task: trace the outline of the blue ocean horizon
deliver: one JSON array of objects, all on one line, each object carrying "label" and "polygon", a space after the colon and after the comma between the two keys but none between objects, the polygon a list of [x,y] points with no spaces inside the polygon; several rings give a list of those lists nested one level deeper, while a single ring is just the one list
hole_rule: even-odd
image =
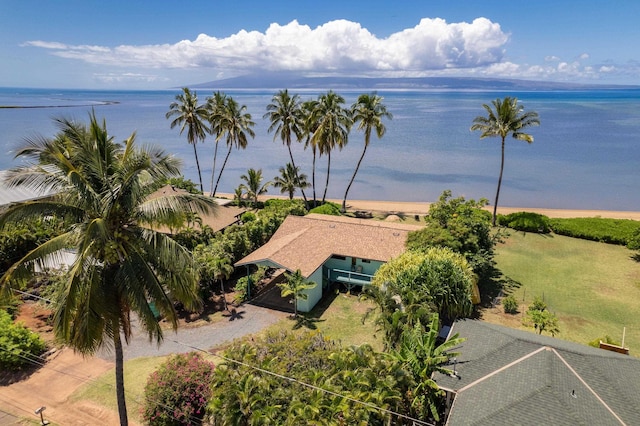
[{"label": "blue ocean horizon", "polygon": [[[478,132],[469,131],[473,118],[486,113],[481,105],[506,96],[518,97],[525,109],[539,112],[541,126],[528,129],[535,139],[532,144],[508,138],[506,146],[504,175],[499,204],[504,207],[615,210],[640,211],[638,192],[640,181],[640,144],[635,141],[640,133],[640,90],[633,89],[555,91],[396,91],[378,90],[394,120],[386,121],[387,131],[382,140],[373,136],[366,156],[349,194],[350,199],[433,202],[447,188],[456,196],[494,201],[500,163],[500,141],[497,137],[480,140]],[[152,91],[113,91],[0,88],[0,171],[21,165],[14,157],[15,150],[26,137],[52,137],[57,132],[53,118],[70,118],[87,122],[92,109],[100,120],[104,119],[110,134],[119,142],[135,131],[138,144],[156,144],[183,160],[183,175],[197,183],[198,177],[192,148],[177,128],[171,129],[165,114],[179,89]],[[219,192],[231,192],[241,183],[240,176],[249,168],[262,169],[265,179],[272,180],[289,160],[287,148],[267,130],[269,123],[262,118],[276,90],[225,90],[253,115],[255,136],[244,151],[233,150],[221,181]],[[363,148],[363,134],[353,128],[345,149],[333,153],[328,197],[341,199]],[[197,145],[205,190],[210,187],[214,144],[214,137]],[[311,178],[312,154],[295,142],[292,149],[296,163]],[[323,192],[326,175],[326,157],[317,159],[316,177],[318,193]],[[363,90],[338,90],[349,107]],[[316,98],[321,91],[290,89],[304,100]],[[213,90],[197,89],[200,103],[213,94]],[[280,194],[271,187],[269,194]],[[225,153],[224,141],[220,152]]]}]

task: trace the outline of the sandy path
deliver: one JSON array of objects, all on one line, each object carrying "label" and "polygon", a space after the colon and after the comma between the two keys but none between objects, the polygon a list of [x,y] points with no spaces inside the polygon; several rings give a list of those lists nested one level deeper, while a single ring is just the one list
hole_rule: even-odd
[{"label": "sandy path", "polygon": [[81,355],[76,354],[70,349],[64,349],[52,355],[44,368],[39,369],[27,379],[8,386],[0,387],[0,406],[2,410],[27,418],[40,419],[33,411],[45,404],[44,418],[59,425],[80,426],[92,424],[99,424],[110,425],[119,423],[117,413],[86,401],[75,403],[69,401],[70,395],[79,387],[93,380],[113,368],[112,363],[93,357],[84,359]]},{"label": "sandy path", "polygon": [[[498,214],[506,214],[524,211],[542,214],[552,218],[598,217],[618,219],[623,219],[640,220],[640,212],[626,211],[598,210],[558,209],[525,208],[511,207],[504,207],[498,206]],[[353,211],[359,210],[384,213],[401,213],[411,215],[424,215],[429,211],[430,202],[377,201],[373,200],[347,200],[347,210]],[[260,197],[260,200],[265,200],[271,198],[286,198],[284,197],[269,194]],[[217,195],[223,198],[234,198],[234,194],[220,193]],[[341,204],[343,200],[331,199],[329,201]],[[487,206],[485,209],[492,212],[493,206]]]}]

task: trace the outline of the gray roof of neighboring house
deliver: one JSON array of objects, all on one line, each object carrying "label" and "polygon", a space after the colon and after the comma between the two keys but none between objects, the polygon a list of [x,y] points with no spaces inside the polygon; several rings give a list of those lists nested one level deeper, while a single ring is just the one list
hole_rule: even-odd
[{"label": "gray roof of neighboring house", "polygon": [[303,276],[308,277],[333,255],[347,256],[386,262],[404,252],[407,236],[410,231],[422,229],[423,226],[403,224],[366,219],[356,219],[347,217],[316,214],[310,214],[306,216],[288,216],[268,242],[235,264],[237,266],[256,263],[268,260],[290,271],[300,270]]},{"label": "gray roof of neighboring house", "polygon": [[0,206],[7,205],[12,203],[21,202],[42,198],[53,194],[53,192],[44,190],[38,191],[25,186],[10,187],[5,184],[5,179],[7,175],[7,171],[0,171]]},{"label": "gray roof of neighboring house", "polygon": [[455,323],[451,332],[467,339],[455,350],[460,353],[456,363],[447,367],[456,369],[457,378],[437,373],[434,378],[441,388],[455,392],[456,396],[447,421],[448,425],[529,425],[554,424],[589,425],[640,425],[640,360],[629,356],[536,334],[475,320],[462,320]]}]

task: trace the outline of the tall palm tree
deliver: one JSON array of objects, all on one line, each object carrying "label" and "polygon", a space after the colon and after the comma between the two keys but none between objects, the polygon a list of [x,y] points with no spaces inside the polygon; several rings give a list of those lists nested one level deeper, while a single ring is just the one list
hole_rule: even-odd
[{"label": "tall palm tree", "polygon": [[298,187],[302,189],[310,186],[307,180],[307,175],[299,172],[299,168],[294,166],[292,163],[287,163],[285,167],[280,167],[279,169],[280,175],[275,177],[273,182],[273,186],[280,189],[281,194],[288,193],[289,195],[289,200],[293,199],[295,191]]},{"label": "tall palm tree", "polygon": [[492,221],[494,227],[496,223],[498,202],[502,180],[504,167],[505,139],[510,133],[514,139],[532,143],[534,139],[531,135],[521,131],[527,127],[538,126],[540,123],[537,112],[533,111],[524,112],[524,107],[518,104],[517,98],[504,97],[504,100],[498,99],[492,101],[493,109],[488,104],[483,104],[483,108],[487,111],[487,116],[478,116],[473,121],[470,131],[481,131],[480,139],[488,137],[501,137],[501,163],[500,172],[494,205]]},{"label": "tall palm tree", "polygon": [[247,172],[239,177],[247,183],[241,186],[246,190],[247,196],[253,200],[254,204],[254,208],[257,208],[258,200],[258,196],[263,194],[267,192],[268,188],[272,183],[271,181],[267,181],[266,183],[262,184],[263,178],[261,169],[256,170],[250,167]]},{"label": "tall palm tree", "polygon": [[135,314],[150,340],[162,342],[163,332],[150,305],[154,305],[175,329],[178,323],[173,301],[182,301],[188,309],[199,309],[198,285],[192,266],[191,253],[167,235],[154,231],[159,225],[174,226],[190,212],[206,213],[215,208],[215,202],[202,195],[170,192],[158,197],[148,197],[163,185],[167,178],[179,175],[179,161],[159,148],[149,147],[137,148],[134,133],[120,145],[107,134],[105,121],[100,125],[93,113],[88,126],[67,120],[55,120],[61,132],[53,139],[39,137],[26,140],[15,156],[27,160],[28,164],[11,171],[5,183],[13,187],[52,188],[57,194],[49,199],[30,201],[11,206],[0,215],[0,228],[30,218],[53,215],[74,223],[66,232],[41,244],[8,269],[0,280],[0,289],[5,294],[32,276],[36,265],[42,267],[47,261],[58,260],[63,249],[73,249],[77,256],[66,277],[64,287],[55,301],[53,327],[56,336],[83,354],[93,354],[101,347],[112,347],[115,353],[116,392],[121,426],[128,424],[124,387],[122,338],[128,344],[132,335],[131,313]]},{"label": "tall palm tree", "polygon": [[209,114],[209,119],[210,126],[209,130],[211,134],[215,136],[215,144],[212,170],[210,190],[210,196],[213,196],[214,181],[215,177],[218,146],[219,141],[223,134],[223,130],[220,126],[221,118],[224,113],[227,95],[219,91],[216,91],[213,96],[207,98],[207,107]]},{"label": "tall palm tree", "polygon": [[346,212],[346,202],[349,190],[356,176],[369,144],[372,130],[375,129],[378,138],[382,138],[386,132],[386,128],[382,121],[383,118],[392,119],[392,114],[387,111],[386,106],[382,103],[383,97],[374,94],[361,94],[353,105],[351,110],[353,122],[358,124],[357,129],[364,131],[364,146],[363,151],[355,169],[352,177],[346,189],[342,205],[342,213]]},{"label": "tall palm tree", "polygon": [[[287,146],[296,180],[299,180],[298,173],[299,168],[295,164],[291,149],[291,142],[292,134],[295,135],[298,141],[302,140],[303,129],[303,117],[299,95],[289,95],[288,90],[284,89],[273,96],[272,101],[266,108],[268,112],[262,117],[270,120],[270,126],[268,132],[275,131],[274,140],[279,136],[283,143]],[[300,187],[306,208],[308,208],[308,201],[303,187]]]},{"label": "tall palm tree", "polygon": [[317,207],[316,186],[315,173],[316,167],[317,147],[312,138],[318,126],[318,121],[314,113],[318,102],[315,100],[309,100],[302,103],[301,107],[303,126],[303,134],[305,138],[305,150],[309,147],[311,148],[313,157],[312,168],[312,178],[313,200],[313,207]]},{"label": "tall palm tree", "polygon": [[245,149],[248,143],[247,135],[255,138],[255,133],[252,128],[255,124],[251,119],[251,114],[246,112],[246,105],[241,106],[231,97],[226,97],[224,108],[220,113],[216,120],[221,136],[226,134],[226,142],[228,150],[213,191],[211,197],[215,196],[223,172],[233,147],[234,146],[239,149]]},{"label": "tall palm tree", "polygon": [[317,120],[318,125],[311,139],[311,143],[317,145],[320,155],[327,154],[328,160],[326,182],[322,200],[324,204],[329,183],[331,159],[331,151],[337,147],[341,150],[348,143],[348,136],[352,123],[349,111],[342,106],[345,102],[344,98],[333,91],[329,91],[319,97],[318,102],[312,116],[312,120]]},{"label": "tall palm tree", "polygon": [[166,115],[167,119],[173,118],[170,125],[172,129],[180,124],[180,135],[187,129],[187,142],[193,146],[198,173],[201,193],[203,191],[203,185],[196,145],[199,140],[204,142],[208,128],[204,123],[208,120],[208,113],[206,105],[198,105],[198,101],[196,92],[191,92],[190,89],[185,87],[182,93],[175,96],[175,101],[170,104],[170,108]]}]

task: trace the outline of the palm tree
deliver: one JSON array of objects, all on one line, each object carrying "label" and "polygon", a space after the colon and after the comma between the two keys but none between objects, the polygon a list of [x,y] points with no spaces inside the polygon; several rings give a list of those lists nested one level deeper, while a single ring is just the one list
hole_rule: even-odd
[{"label": "palm tree", "polygon": [[208,118],[208,114],[206,105],[198,105],[197,95],[195,91],[192,93],[189,88],[184,87],[182,93],[175,96],[175,101],[170,104],[170,108],[166,115],[167,119],[175,117],[171,122],[170,126],[173,130],[174,126],[180,125],[180,135],[187,128],[187,142],[193,146],[198,173],[201,193],[203,190],[203,185],[196,145],[199,140],[204,141],[206,136],[205,132],[209,130],[204,123]]},{"label": "palm tree", "polygon": [[479,116],[474,119],[470,131],[480,130],[481,132],[480,138],[483,139],[487,137],[501,137],[501,165],[493,212],[492,221],[494,227],[496,224],[498,202],[503,175],[504,163],[505,141],[507,135],[511,134],[513,138],[531,143],[533,142],[534,138],[521,130],[531,126],[538,126],[540,123],[537,112],[534,111],[524,112],[524,107],[518,104],[517,98],[504,97],[504,100],[498,99],[492,101],[493,110],[490,105],[482,104],[487,113],[487,117]]},{"label": "palm tree", "polygon": [[318,126],[318,122],[317,117],[313,114],[316,108],[318,102],[315,100],[310,100],[302,103],[301,107],[303,126],[303,134],[305,137],[305,150],[310,146],[313,154],[312,171],[313,205],[313,207],[317,207],[315,172],[316,168],[317,146],[313,140],[312,142],[312,137]]},{"label": "palm tree", "polygon": [[268,188],[273,182],[269,181],[263,184],[262,183],[263,178],[261,169],[256,170],[250,167],[247,172],[239,177],[247,183],[241,185],[246,191],[248,197],[253,199],[254,204],[254,208],[257,208],[258,200],[258,196],[263,194],[267,192]]},{"label": "palm tree", "polygon": [[342,205],[342,213],[346,212],[346,201],[349,190],[356,176],[369,144],[372,130],[374,128],[379,139],[383,137],[387,129],[382,122],[383,118],[392,119],[392,114],[387,111],[386,106],[382,103],[383,97],[379,96],[375,94],[364,94],[360,95],[352,107],[352,117],[354,124],[359,123],[357,129],[364,131],[364,149],[355,169],[352,177],[346,189]]},{"label": "palm tree", "polygon": [[[279,136],[283,143],[287,146],[296,180],[299,181],[298,172],[299,168],[295,164],[291,149],[291,137],[293,133],[300,142],[303,132],[303,117],[299,95],[289,95],[288,90],[284,89],[273,96],[271,104],[267,105],[267,113],[262,117],[270,120],[270,126],[268,132],[275,131],[274,140]],[[308,202],[303,187],[300,187],[305,204],[308,209]]]},{"label": "palm tree", "polygon": [[215,196],[223,172],[234,144],[239,149],[245,149],[248,143],[247,135],[255,138],[255,133],[252,128],[255,124],[251,119],[251,114],[246,112],[246,105],[239,106],[237,102],[231,97],[226,97],[224,107],[219,113],[216,119],[216,125],[221,137],[226,134],[226,142],[228,150],[213,191],[211,197]]},{"label": "palm tree", "polygon": [[320,154],[327,154],[328,160],[326,182],[322,200],[323,204],[325,201],[329,182],[331,159],[331,151],[337,147],[341,149],[348,143],[348,136],[352,123],[349,111],[342,106],[345,101],[343,97],[332,91],[330,91],[319,97],[318,102],[312,116],[312,120],[317,121],[318,125],[311,139],[311,143],[317,146]]},{"label": "palm tree", "polygon": [[[435,371],[444,374],[455,374],[455,372],[444,367],[452,358],[460,354],[451,351],[462,343],[466,339],[460,338],[456,334],[443,343],[438,345],[439,314],[433,314],[429,327],[426,331],[419,321],[403,333],[400,348],[391,351],[390,356],[399,362],[411,372],[417,385],[413,390],[413,397],[412,406],[424,407],[425,412],[428,409],[435,420],[439,421],[438,408],[437,410],[438,400],[442,393],[432,376]],[[427,416],[428,412],[418,413]]]},{"label": "palm tree", "polygon": [[148,197],[163,185],[167,178],[179,175],[179,161],[159,148],[149,147],[137,148],[134,133],[121,144],[116,144],[106,131],[106,122],[99,123],[92,113],[89,126],[62,119],[56,120],[60,132],[55,139],[41,138],[27,139],[15,156],[28,160],[27,165],[12,170],[5,183],[12,187],[51,188],[58,194],[49,199],[30,201],[11,206],[0,215],[0,229],[13,223],[47,215],[57,216],[73,223],[66,232],[41,244],[9,268],[0,280],[0,288],[5,294],[31,277],[35,266],[58,258],[64,249],[73,249],[78,256],[69,270],[62,290],[54,302],[53,326],[56,337],[83,354],[92,355],[101,347],[112,347],[115,353],[116,393],[121,426],[128,424],[124,387],[122,338],[127,344],[132,336],[131,314],[135,314],[150,340],[163,341],[163,332],[150,305],[154,305],[175,329],[179,323],[173,302],[180,301],[189,309],[199,309],[198,284],[193,271],[191,253],[164,233],[153,231],[159,226],[174,226],[190,212],[207,213],[216,207],[215,202],[202,195],[170,192],[158,197]]},{"label": "palm tree", "polygon": [[230,278],[234,271],[234,268],[229,258],[225,257],[216,257],[213,262],[213,269],[214,271],[213,276],[214,280],[219,280],[221,288],[221,294],[223,299],[225,312],[228,310],[224,286],[224,280]]},{"label": "palm tree", "polygon": [[212,135],[215,135],[215,143],[210,190],[210,196],[214,197],[213,191],[216,168],[217,153],[218,149],[218,144],[223,134],[223,130],[220,126],[221,116],[224,111],[227,97],[224,93],[218,91],[213,94],[213,97],[207,97],[207,107],[209,114],[209,120],[210,126],[209,130]]},{"label": "palm tree", "polygon": [[306,280],[298,268],[294,274],[285,273],[286,281],[281,283],[276,284],[281,290],[281,297],[293,296],[294,312],[294,316],[297,317],[298,315],[297,303],[298,299],[303,300],[307,300],[308,294],[304,291],[306,290],[315,288],[317,284]]},{"label": "palm tree", "polygon": [[275,176],[273,186],[280,189],[281,194],[288,193],[289,195],[289,199],[292,200],[296,189],[299,188],[303,189],[310,186],[307,180],[307,175],[299,172],[298,167],[296,167],[291,163],[287,163],[285,167],[279,167],[280,176]]}]

